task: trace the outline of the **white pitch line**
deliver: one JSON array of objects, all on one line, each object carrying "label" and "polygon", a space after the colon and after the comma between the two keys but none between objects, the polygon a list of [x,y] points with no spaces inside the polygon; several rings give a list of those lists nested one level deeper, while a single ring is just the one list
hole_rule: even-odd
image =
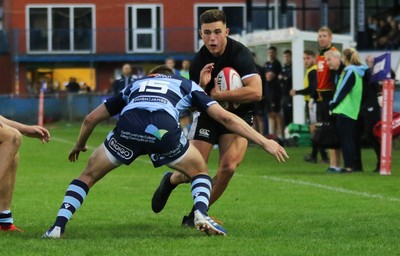
[{"label": "white pitch line", "polygon": [[[386,200],[394,202],[400,202],[400,198],[396,197],[390,197],[379,194],[371,194],[371,193],[355,191],[338,187],[329,186],[317,183],[314,183],[306,181],[291,179],[287,179],[270,176],[253,176],[256,177],[260,177],[264,179],[268,179],[273,181],[280,182],[289,183],[298,185],[312,187],[332,191],[338,192],[342,193],[355,195],[368,198],[373,198]],[[55,137],[51,137],[51,140],[59,142],[70,145],[75,145],[75,143],[61,138]],[[135,160],[148,164],[151,164],[151,161],[139,158]],[[92,146],[87,146],[89,150],[93,150],[96,148]],[[245,175],[236,174],[235,176],[246,177]],[[246,176],[249,177],[251,176]]]},{"label": "white pitch line", "polygon": [[292,179],[287,179],[269,176],[260,176],[261,178],[279,182],[289,183],[304,186],[313,187],[326,190],[343,193],[360,196],[362,197],[371,198],[382,199],[394,202],[400,202],[400,198],[396,197],[386,196],[379,194],[373,194],[366,192],[362,192],[336,187],[305,181]]},{"label": "white pitch line", "polygon": [[[52,136],[51,139],[51,141],[55,141],[70,145],[74,146],[75,144],[75,143],[68,140]],[[88,149],[92,150],[96,149],[95,147],[91,146],[87,146]]]}]

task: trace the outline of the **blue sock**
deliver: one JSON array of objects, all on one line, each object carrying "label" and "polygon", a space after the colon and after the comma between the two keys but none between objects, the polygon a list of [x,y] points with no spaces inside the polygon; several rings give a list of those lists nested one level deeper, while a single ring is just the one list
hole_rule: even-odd
[{"label": "blue sock", "polygon": [[192,179],[191,187],[193,199],[194,199],[194,207],[198,210],[204,214],[207,214],[208,206],[209,205],[210,195],[212,187],[212,182],[211,178],[207,175],[201,174],[199,174]]},{"label": "blue sock", "polygon": [[9,225],[13,224],[13,219],[12,214],[10,210],[5,210],[7,211],[0,211],[0,225]]},{"label": "blue sock", "polygon": [[75,212],[82,204],[89,191],[89,187],[83,182],[76,179],[72,181],[67,189],[64,199],[57,216],[54,226],[58,226],[61,227],[61,232],[64,233],[65,227],[67,223],[72,216]]}]

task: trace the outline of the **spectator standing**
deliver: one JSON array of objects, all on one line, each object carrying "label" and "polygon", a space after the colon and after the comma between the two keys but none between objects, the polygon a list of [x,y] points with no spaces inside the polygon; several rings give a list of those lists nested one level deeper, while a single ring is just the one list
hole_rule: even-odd
[{"label": "spectator standing", "polygon": [[179,72],[179,74],[183,77],[187,79],[190,79],[189,71],[190,67],[190,61],[186,59],[185,58],[182,62],[182,68]]},{"label": "spectator standing", "polygon": [[173,70],[174,74],[180,75],[178,70],[176,70],[175,65],[175,61],[173,57],[169,57],[165,59],[165,65],[169,68]]},{"label": "spectator standing", "polygon": [[283,139],[283,119],[281,113],[281,102],[282,94],[280,86],[278,79],[278,75],[281,73],[282,69],[281,63],[277,59],[277,48],[274,46],[270,46],[268,50],[268,56],[269,60],[266,62],[265,67],[266,90],[268,119],[269,133],[270,134],[278,138]]},{"label": "spectator standing", "polygon": [[[316,110],[315,103],[313,107],[309,108],[310,95],[315,93],[316,88],[317,84],[317,67],[315,63],[315,53],[311,50],[304,50],[303,60],[304,66],[306,70],[304,78],[304,89],[300,90],[296,90],[292,89],[290,92],[290,96],[300,95],[304,95],[305,103],[305,110],[307,123],[310,125],[310,133],[312,134],[314,130],[316,121]],[[304,157],[305,162],[317,163],[317,156],[319,150],[321,157],[323,163],[329,163],[329,158],[328,160],[327,154],[324,148],[318,148],[313,142],[312,147],[312,153]]]},{"label": "spectator standing", "polygon": [[283,64],[282,71],[279,75],[278,78],[281,84],[282,95],[282,99],[281,101],[284,124],[283,127],[285,127],[289,124],[293,122],[293,101],[291,95],[290,97],[290,92],[292,89],[292,52],[289,50],[285,50],[283,54]]},{"label": "spectator standing", "polygon": [[255,53],[254,52],[252,53],[256,67],[261,78],[262,86],[262,96],[261,100],[254,103],[254,126],[253,126],[260,134],[265,135],[266,128],[265,125],[265,110],[267,102],[266,97],[266,85],[265,72],[263,67],[257,64],[257,60],[256,62],[257,57]]},{"label": "spectator standing", "polygon": [[75,77],[70,77],[69,83],[66,86],[68,94],[67,95],[67,99],[68,117],[68,121],[71,122],[73,121],[74,111],[74,100],[75,94],[77,94],[80,90],[80,86],[77,82]]},{"label": "spectator standing", "polygon": [[378,102],[378,97],[381,93],[380,91],[380,87],[378,82],[370,82],[372,71],[374,64],[374,57],[370,55],[366,57],[366,63],[368,67],[363,78],[363,84],[362,97],[360,111],[355,128],[354,136],[355,150],[354,154],[355,158],[354,171],[363,171],[362,159],[361,154],[361,139],[363,136],[365,134],[369,143],[374,150],[377,160],[376,169],[375,167],[374,171],[379,171],[380,165],[380,144],[373,134],[373,128],[376,123],[381,119],[381,108]]},{"label": "spectator standing", "polygon": [[379,18],[377,23],[376,42],[376,48],[379,49],[386,49],[386,47],[388,43],[389,36],[391,29],[390,24],[383,18]]},{"label": "spectator standing", "polygon": [[[328,122],[331,118],[329,112],[329,104],[333,97],[335,89],[335,71],[330,71],[326,63],[324,53],[331,50],[337,50],[332,44],[332,31],[327,27],[321,27],[318,32],[318,43],[320,48],[319,54],[317,58],[317,84],[316,95],[313,95],[309,103],[312,107],[315,99],[317,99],[317,122]],[[334,149],[329,149],[329,153],[330,165],[327,170],[329,172],[333,172],[340,171],[340,167],[341,155],[340,150]]]},{"label": "spectator standing", "polygon": [[76,93],[80,91],[80,86],[77,82],[76,78],[74,77],[70,77],[69,83],[66,85],[67,91],[72,93]]},{"label": "spectator standing", "polygon": [[127,63],[122,66],[122,73],[120,79],[114,81],[112,87],[114,95],[118,95],[121,90],[122,90],[130,84],[134,80],[132,76],[132,68],[130,64]]},{"label": "spectator standing", "polygon": [[[356,50],[349,48],[343,51],[343,60],[345,67],[340,73],[338,81],[336,85],[336,91],[333,99],[330,103],[330,109],[335,117],[337,130],[339,136],[344,163],[344,168],[339,172],[350,173],[354,170],[354,150],[355,150],[353,137],[354,128],[360,111],[363,83],[363,77],[368,66],[363,65]],[[325,53],[326,61],[329,68],[330,69],[339,71],[341,66],[340,52],[335,50],[331,50]]]},{"label": "spectator standing", "polygon": [[400,48],[400,33],[399,24],[396,20],[392,19],[390,22],[391,31],[389,32],[388,36],[388,40],[386,49],[389,49],[396,50]]}]

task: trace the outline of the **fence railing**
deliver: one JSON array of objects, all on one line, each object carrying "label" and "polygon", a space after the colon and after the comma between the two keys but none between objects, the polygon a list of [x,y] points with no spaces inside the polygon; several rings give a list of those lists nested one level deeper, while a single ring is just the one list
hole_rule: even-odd
[{"label": "fence railing", "polygon": [[[44,101],[44,124],[64,120],[70,122],[78,122],[83,120],[85,116],[106,100],[106,99],[112,95],[92,93],[82,94],[69,93],[67,94],[46,94]],[[11,95],[0,95],[0,115],[2,115],[13,120],[19,121],[30,124],[35,124],[38,122],[39,96],[27,97],[15,97]]]},{"label": "fence railing", "polygon": [[[59,93],[55,94],[46,94],[44,102],[44,124],[62,120],[70,122],[79,122],[83,120],[85,116],[106,100],[108,97],[113,96],[108,94],[92,93],[79,94],[73,93]],[[0,95],[0,115],[2,115],[13,120],[20,121],[25,123],[36,124],[38,120],[38,114],[39,96],[20,97],[16,97],[12,95]],[[400,87],[396,86],[394,97],[394,103],[393,110],[400,113]]]}]

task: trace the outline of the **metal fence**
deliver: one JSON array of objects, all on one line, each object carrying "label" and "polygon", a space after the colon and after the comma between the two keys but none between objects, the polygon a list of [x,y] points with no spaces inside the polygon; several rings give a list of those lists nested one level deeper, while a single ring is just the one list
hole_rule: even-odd
[{"label": "metal fence", "polygon": [[[78,122],[82,121],[84,117],[107,99],[110,95],[92,93],[84,94],[79,94],[70,93],[66,94],[46,94],[44,101],[44,123],[50,123],[59,121]],[[30,124],[36,124],[38,120],[39,97],[15,97],[11,95],[0,95],[0,114],[10,119]]]},{"label": "metal fence", "polygon": [[[111,96],[107,94],[91,93],[80,94],[70,93],[62,93],[58,94],[46,94],[44,102],[44,124],[60,121],[75,122],[81,122],[85,117],[89,113]],[[10,95],[0,95],[0,114],[10,119],[30,124],[36,124],[38,121],[38,112],[39,98],[38,96],[30,97],[17,97]],[[400,112],[400,86],[397,84],[394,95],[394,104],[393,108],[395,112]]]}]

